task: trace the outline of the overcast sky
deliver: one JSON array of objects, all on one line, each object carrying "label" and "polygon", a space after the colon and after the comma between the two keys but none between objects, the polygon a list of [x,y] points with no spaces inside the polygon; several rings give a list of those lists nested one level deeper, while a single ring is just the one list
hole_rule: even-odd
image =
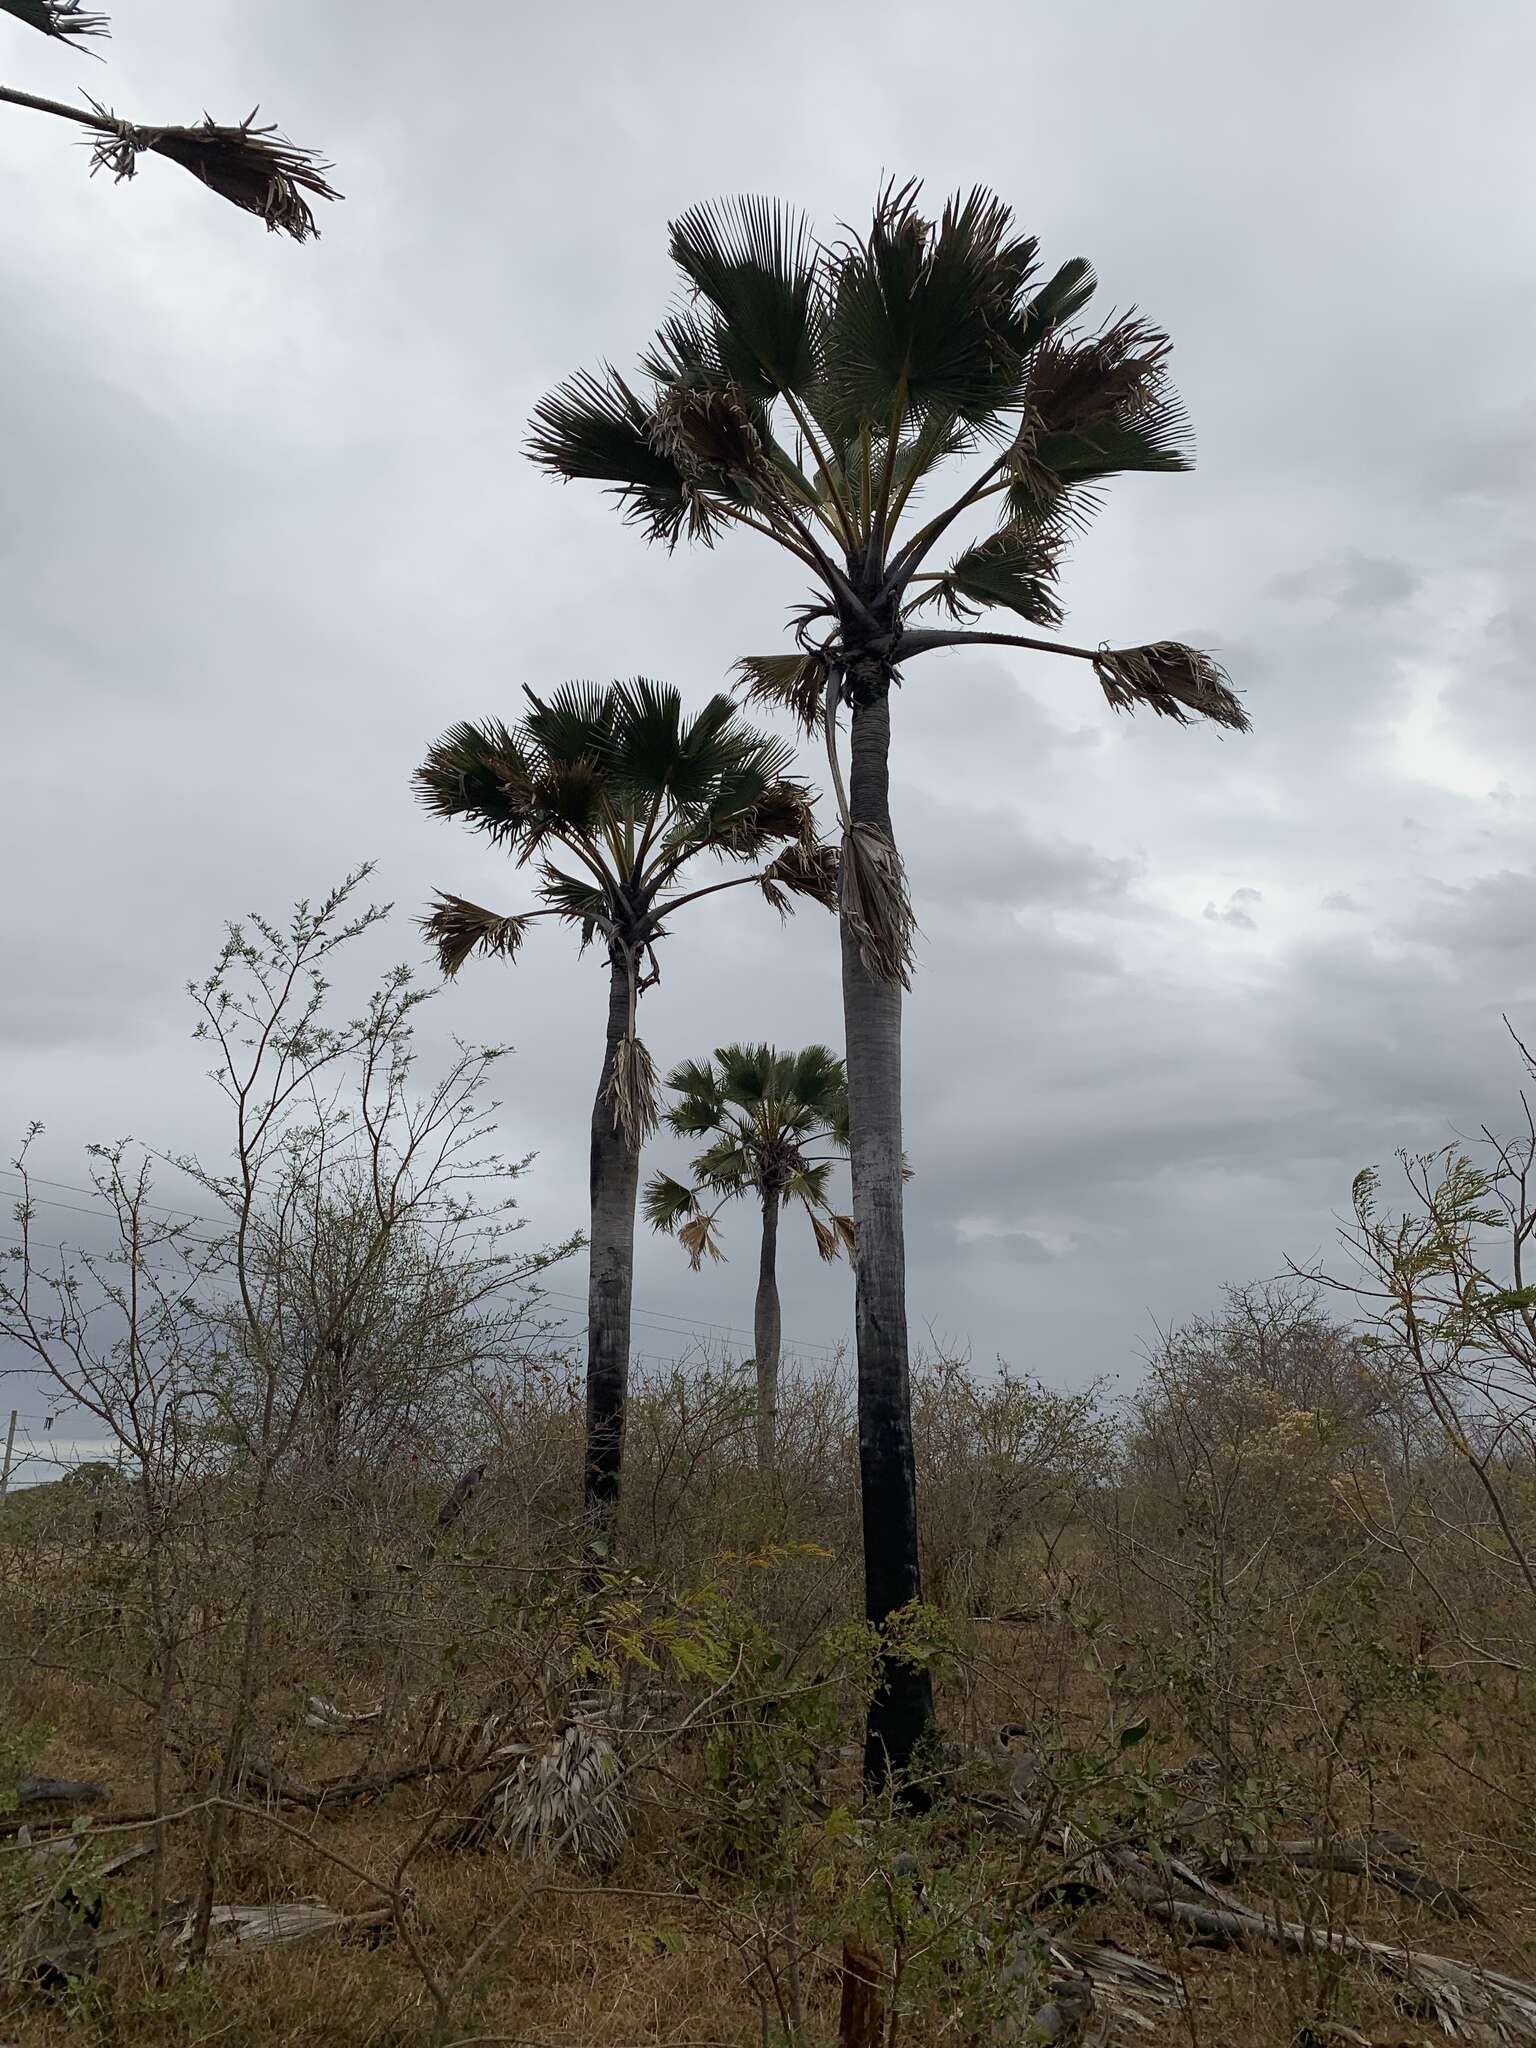
[{"label": "overcast sky", "polygon": [[[1089,255],[1107,308],[1134,304],[1168,328],[1200,447],[1193,476],[1122,481],[1065,576],[1071,636],[1120,643],[1179,636],[1217,649],[1253,713],[1248,738],[1114,717],[1078,665],[1007,656],[928,657],[898,699],[893,804],[924,936],[907,1029],[910,1303],[915,1328],[1066,1384],[1134,1369],[1152,1325],[1211,1305],[1221,1287],[1326,1251],[1356,1168],[1508,1112],[1519,1082],[1499,1018],[1535,1023],[1536,745],[1527,699],[1536,557],[1536,131],[1528,118],[1536,14],[1523,0],[1045,5],[816,4],[534,8],[465,0],[445,16],[404,0],[118,0],[105,67],[0,21],[0,80],[63,98],[84,87],[140,120],[264,114],[333,155],[346,198],[298,248],[154,161],[114,190],[61,123],[0,107],[4,380],[0,384],[0,583],[5,950],[0,975],[0,1129],[47,1122],[39,1170],[79,1182],[83,1141],[122,1134],[218,1152],[221,1124],[179,989],[212,956],[224,916],[318,892],[365,857],[398,919],[372,962],[421,951],[410,920],[435,885],[515,909],[522,885],[493,850],[413,808],[409,772],[451,719],[516,713],[521,684],[651,672],[701,702],[740,654],[782,647],[795,568],[751,536],[670,559],[621,525],[596,489],[549,482],[519,452],[528,411],[551,382],[606,357],[628,365],[670,301],[666,221],[697,199],[773,191],[826,225],[864,218],[884,173],[998,188],[1055,261]],[[475,963],[432,1009],[426,1036],[507,1038],[506,1145],[541,1155],[523,1190],[534,1234],[580,1226],[604,995],[602,965],[542,931],[514,969]],[[661,1064],[748,1035],[792,1045],[840,1036],[835,931],[814,909],[790,925],[731,896],[680,922],[641,1028]],[[684,1322],[749,1323],[753,1243],[742,1214],[727,1265],[696,1279],[672,1243],[640,1246],[637,1349],[669,1355]],[[848,1331],[851,1287],[791,1228],[783,1270],[787,1333],[828,1345]]]}]

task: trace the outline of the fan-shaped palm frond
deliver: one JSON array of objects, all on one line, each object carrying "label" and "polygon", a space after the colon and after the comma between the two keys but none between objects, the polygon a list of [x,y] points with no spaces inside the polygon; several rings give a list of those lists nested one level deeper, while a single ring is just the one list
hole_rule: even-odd
[{"label": "fan-shaped palm frond", "polygon": [[674,1234],[679,1226],[695,1213],[697,1202],[695,1191],[668,1175],[658,1172],[646,1185],[643,1194],[643,1206],[646,1219],[654,1229],[665,1234]]},{"label": "fan-shaped palm frond", "polygon": [[[655,395],[641,398],[610,369],[571,379],[536,409],[529,446],[534,459],[562,476],[603,480],[670,546],[685,530],[708,542],[723,523],[740,521],[776,540],[815,574],[823,595],[807,616],[831,622],[827,642],[792,655],[746,658],[735,671],[746,701],[782,705],[809,731],[826,714],[829,666],[844,659],[892,668],[940,645],[966,644],[904,629],[914,610],[939,604],[960,624],[999,607],[1051,632],[1063,621],[1057,576],[1065,533],[1097,509],[1094,487],[1121,473],[1182,471],[1190,465],[1189,423],[1167,377],[1168,336],[1132,311],[1087,334],[1074,329],[1097,285],[1090,263],[1073,257],[1039,283],[1039,249],[996,195],[979,186],[926,216],[917,184],[886,187],[865,233],[817,243],[803,217],[771,200],[748,197],[690,209],[671,226],[671,250],[691,304],[667,317],[642,363]],[[865,957],[877,972],[901,976],[909,943],[898,936],[898,900],[872,870],[850,899],[863,903]],[[909,524],[924,483],[979,450],[983,467],[925,524]],[[1233,725],[1225,698],[1207,688],[1188,697],[1123,688],[1117,705],[1182,703],[1194,715]],[[926,559],[958,519],[983,524],[942,572],[925,571]],[[1076,653],[1041,640],[1038,652]]]},{"label": "fan-shaped palm frond", "polygon": [[763,398],[810,391],[821,372],[822,324],[818,287],[819,255],[806,217],[770,199],[747,197],[691,208],[670,229],[672,258],[693,289],[719,316],[713,337],[715,359],[726,377],[747,393]]}]

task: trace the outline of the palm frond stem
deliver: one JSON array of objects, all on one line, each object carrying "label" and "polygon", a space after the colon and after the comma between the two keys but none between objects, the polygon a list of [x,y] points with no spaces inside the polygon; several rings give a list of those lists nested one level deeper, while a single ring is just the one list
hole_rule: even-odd
[{"label": "palm frond stem", "polygon": [[857,524],[831,472],[828,457],[814,431],[808,416],[793,395],[786,388],[781,394],[811,452],[822,483],[837,511],[842,525],[842,538],[851,554],[857,539]]},{"label": "palm frond stem", "polygon": [[306,194],[325,199],[340,198],[323,175],[330,167],[313,150],[290,144],[273,128],[256,128],[253,113],[238,125],[219,125],[206,116],[200,124],[154,126],[128,122],[89,98],[85,109],[0,85],[0,101],[63,118],[94,131],[98,139],[92,150],[91,170],[106,169],[119,181],[133,177],[138,155],[149,152],[177,163],[230,203],[263,219],[269,230],[285,232],[299,242],[319,234]]}]

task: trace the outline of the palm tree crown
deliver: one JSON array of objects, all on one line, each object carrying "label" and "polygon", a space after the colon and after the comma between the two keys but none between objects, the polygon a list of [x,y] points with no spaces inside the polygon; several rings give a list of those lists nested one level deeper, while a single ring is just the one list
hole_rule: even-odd
[{"label": "palm tree crown", "polygon": [[[541,908],[507,915],[444,892],[424,922],[448,976],[474,952],[514,958],[535,920],[552,917],[578,926],[584,946],[600,935],[629,978],[629,1070],[616,1076],[615,1115],[637,1138],[655,1125],[657,1110],[649,1061],[634,1036],[634,1001],[659,975],[655,949],[666,919],[684,904],[724,889],[754,884],[782,914],[795,894],[832,906],[835,894],[836,857],[816,840],[809,793],[786,774],[793,755],[788,743],[748,726],[728,696],[716,695],[693,718],[685,718],[677,689],[642,678],[606,686],[570,682],[544,699],[527,690],[529,709],[519,725],[459,723],[434,744],[415,780],[421,800],[437,815],[462,818],[535,869]],[[704,854],[754,865],[751,873],[689,889],[678,886],[683,869]],[[573,865],[561,866],[551,857],[559,849]]]},{"label": "palm tree crown", "polygon": [[[671,249],[686,295],[643,356],[641,389],[612,370],[581,373],[546,396],[534,413],[529,453],[556,475],[604,482],[651,540],[710,542],[733,525],[765,533],[810,570],[820,589],[798,618],[799,655],[747,658],[740,667],[750,695],[789,703],[810,730],[828,707],[829,679],[856,699],[918,654],[971,642],[1017,645],[1090,661],[1112,706],[1245,728],[1246,715],[1214,660],[1174,641],[1118,650],[964,627],[997,610],[1051,632],[1063,621],[1056,578],[1071,534],[1095,509],[1097,488],[1117,473],[1189,468],[1188,420],[1167,379],[1168,337],[1132,311],[1087,332],[1074,325],[1096,287],[1091,265],[1077,257],[1041,280],[1036,239],[1016,233],[1010,208],[982,188],[950,201],[936,221],[919,213],[917,185],[883,193],[866,236],[818,243],[804,218],[773,200],[749,198],[691,209],[671,226]],[[946,463],[975,456],[976,470],[939,511],[919,519],[917,495]],[[976,532],[939,568],[934,553],[962,520]],[[951,626],[925,624],[920,614],[947,614]]]},{"label": "palm tree crown", "polygon": [[664,1121],[677,1136],[710,1141],[691,1163],[692,1187],[662,1172],[653,1176],[645,1191],[645,1215],[655,1229],[678,1236],[696,1271],[705,1257],[724,1257],[715,1219],[728,1201],[750,1193],[782,1204],[798,1200],[807,1213],[820,1257],[829,1261],[854,1246],[852,1218],[833,1209],[828,1193],[835,1156],[846,1151],[848,1140],[847,1082],[843,1061],[819,1044],[788,1054],[765,1044],[734,1044],[717,1049],[713,1061],[686,1061],[668,1074],[667,1085],[676,1098]]}]

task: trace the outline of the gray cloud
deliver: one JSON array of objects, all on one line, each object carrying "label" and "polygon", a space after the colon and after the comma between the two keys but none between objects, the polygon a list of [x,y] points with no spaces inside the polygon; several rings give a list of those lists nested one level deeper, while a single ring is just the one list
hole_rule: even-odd
[{"label": "gray cloud", "polygon": [[[420,950],[408,919],[435,884],[515,905],[521,881],[494,852],[413,809],[409,770],[449,720],[512,707],[521,682],[651,671],[702,698],[741,654],[781,646],[796,573],[746,538],[671,559],[647,550],[592,492],[549,485],[519,455],[524,419],[544,386],[582,363],[630,360],[671,298],[665,220],[720,188],[778,190],[828,225],[858,216],[888,169],[923,171],[938,191],[983,177],[1016,202],[1050,258],[1089,253],[1111,302],[1166,321],[1202,448],[1195,476],[1125,480],[1075,548],[1064,588],[1079,641],[1193,637],[1220,650],[1256,718],[1244,740],[1113,716],[1080,664],[953,655],[913,665],[895,707],[895,806],[924,934],[908,1036],[913,1319],[1066,1381],[1131,1364],[1146,1328],[1327,1243],[1356,1166],[1498,1114],[1513,1092],[1498,1017],[1536,998],[1528,905],[1536,869],[1536,742],[1528,720],[1533,540],[1528,352],[1536,265],[1490,195],[1529,190],[1536,146],[1519,125],[1486,120],[1486,78],[1531,71],[1536,15],[1508,0],[1452,17],[1425,4],[1234,11],[1204,0],[1086,14],[982,4],[973,24],[995,55],[949,102],[932,95],[930,8],[789,4],[775,26],[814,40],[814,65],[764,71],[759,23],[725,9],[701,40],[692,9],[470,10],[453,37],[405,0],[345,10],[142,0],[110,46],[114,103],[150,113],[263,108],[335,157],[347,197],[306,250],[267,237],[163,165],[113,191],[50,122],[0,108],[8,352],[0,501],[7,971],[0,999],[0,1122],[47,1118],[49,1168],[74,1180],[80,1141],[122,1130],[216,1148],[220,1127],[176,991],[215,949],[223,917],[317,891],[366,856],[400,914],[370,964]],[[541,1152],[523,1194],[541,1235],[580,1222],[602,977],[553,934],[515,968],[469,972],[424,1014],[425,1035],[512,1038],[503,1114],[508,1150]],[[829,921],[710,906],[672,940],[643,1030],[663,1062],[749,1031],[792,1043],[838,1035],[838,967]],[[746,1323],[751,1259],[743,1218],[727,1265],[695,1280],[672,1244],[643,1245],[637,1295],[654,1318]],[[788,1248],[785,1328],[829,1344],[849,1330],[848,1277]],[[4,75],[64,98],[80,84],[80,59],[0,25]],[[1079,97],[1051,86],[1092,72],[1093,147]]]}]

